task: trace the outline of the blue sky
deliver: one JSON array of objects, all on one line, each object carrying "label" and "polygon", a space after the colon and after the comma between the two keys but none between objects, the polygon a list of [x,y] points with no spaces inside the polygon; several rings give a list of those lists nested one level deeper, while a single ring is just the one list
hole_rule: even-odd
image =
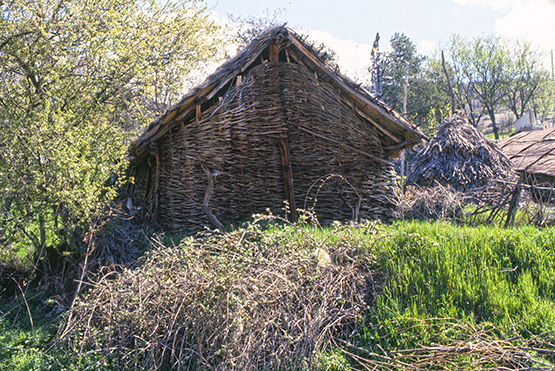
[{"label": "blue sky", "polygon": [[380,33],[380,47],[384,49],[395,32],[404,33],[416,44],[420,53],[430,55],[448,40],[449,36],[455,33],[470,37],[492,33],[508,37],[525,37],[546,51],[555,50],[555,0],[384,0],[380,1],[368,0],[206,0],[205,2],[218,18],[225,19],[229,13],[236,17],[263,17],[268,13],[280,12],[279,20],[301,33],[309,35],[310,39],[325,43],[338,53],[338,63],[342,70],[355,79],[364,79],[364,70],[369,61],[369,54],[376,32]]}]

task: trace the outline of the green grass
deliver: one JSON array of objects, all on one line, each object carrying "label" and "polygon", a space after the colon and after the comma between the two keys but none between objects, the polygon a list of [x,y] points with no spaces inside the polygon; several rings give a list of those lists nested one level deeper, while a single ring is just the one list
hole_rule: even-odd
[{"label": "green grass", "polygon": [[[507,340],[519,338],[524,342],[555,330],[555,228],[521,227],[506,229],[483,225],[475,226],[458,225],[439,222],[397,222],[390,225],[370,225],[365,228],[335,227],[323,228],[305,227],[290,227],[270,223],[264,227],[268,243],[277,248],[281,246],[300,251],[309,247],[320,246],[326,250],[342,244],[357,247],[370,258],[375,269],[383,274],[383,289],[372,304],[365,317],[360,319],[361,331],[353,337],[352,342],[369,353],[381,348],[385,352],[442,344],[449,344],[456,340],[467,339],[482,331],[491,339]],[[31,326],[26,307],[20,297],[0,305],[0,369],[21,370],[107,369],[113,366],[111,361],[113,354],[80,355],[78,350],[66,349],[54,344],[59,318],[50,318],[44,309],[46,299],[34,292],[27,296],[35,326]],[[317,357],[312,369],[325,370],[349,370],[349,358],[337,344]],[[461,357],[453,368],[468,366],[472,362]],[[548,365],[555,361],[552,355],[539,358]],[[168,245],[175,245],[175,241],[168,237],[166,241]],[[265,243],[266,237],[261,237],[261,243]],[[499,366],[492,362],[491,367]]]},{"label": "green grass", "polygon": [[[508,137],[513,133],[514,133],[515,129],[514,127],[510,128],[508,129],[510,130],[503,130],[503,133],[500,132],[499,135],[499,139],[501,140]],[[486,137],[487,138],[491,140],[495,140],[495,136],[493,132],[492,132],[485,135]]]},{"label": "green grass", "polygon": [[441,223],[399,222],[381,232],[390,234],[390,238],[379,240],[376,247],[379,265],[387,275],[383,293],[373,307],[366,325],[368,332],[362,335],[368,345],[379,344],[390,349],[398,347],[410,347],[435,337],[433,331],[445,330],[426,326],[417,326],[400,336],[390,336],[398,332],[399,327],[412,327],[417,322],[438,318],[453,319],[458,322],[476,325],[493,325],[502,332],[528,337],[555,329],[555,230],[526,227],[515,229],[502,229],[484,226],[470,227]]},{"label": "green grass", "polygon": [[61,318],[56,314],[52,312],[52,299],[47,299],[38,291],[29,291],[26,295],[29,312],[21,294],[10,300],[0,301],[0,370],[23,370],[28,371],[35,370],[39,371],[46,370],[109,370],[111,366],[108,357],[101,357],[90,354],[83,354],[57,346],[56,341],[56,335]]}]

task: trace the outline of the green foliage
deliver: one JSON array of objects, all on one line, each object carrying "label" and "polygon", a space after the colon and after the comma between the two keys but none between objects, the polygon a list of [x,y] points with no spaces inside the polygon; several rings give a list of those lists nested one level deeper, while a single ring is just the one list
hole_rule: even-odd
[{"label": "green foliage", "polygon": [[350,370],[350,364],[346,356],[341,350],[331,348],[324,351],[317,355],[311,370],[316,371],[343,371]]},{"label": "green foliage", "polygon": [[505,41],[509,56],[506,62],[510,80],[507,85],[505,97],[507,105],[516,118],[520,118],[532,106],[540,108],[535,111],[544,111],[539,107],[541,100],[536,101],[535,96],[545,93],[551,79],[548,72],[542,65],[542,60],[545,56],[538,50],[534,48],[530,42],[516,40],[511,43]]},{"label": "green foliage", "polygon": [[108,370],[115,369],[113,360],[109,357],[102,357],[92,354],[80,354],[58,348],[55,342],[57,329],[60,319],[56,312],[52,312],[53,307],[56,303],[51,299],[45,299],[38,291],[30,291],[25,295],[27,304],[20,296],[0,304],[0,370],[38,370]]},{"label": "green foliage", "polygon": [[[439,329],[428,326],[415,326],[415,321],[428,321],[435,318],[451,318],[455,322],[483,325],[491,322],[505,333],[526,336],[554,330],[555,318],[555,306],[553,294],[555,290],[555,251],[553,244],[555,229],[540,230],[530,227],[506,230],[483,226],[479,227],[469,227],[438,223],[403,223],[394,224],[391,231],[391,238],[382,240],[378,244],[379,266],[387,272],[387,278],[383,293],[379,298],[369,318],[369,330],[364,336],[369,345],[378,343],[387,348],[408,347],[426,343]],[[411,330],[403,333],[403,328]],[[403,336],[390,336],[397,333]]]},{"label": "green foliage", "polygon": [[390,39],[392,51],[384,55],[382,66],[384,82],[382,99],[399,112],[403,112],[404,92],[405,80],[408,84],[407,89],[407,117],[421,128],[427,134],[433,134],[435,126],[449,114],[447,87],[443,80],[442,65],[433,59],[429,59],[417,53],[417,49],[413,42],[405,35],[397,33]]},{"label": "green foliage", "polygon": [[125,161],[126,141],[155,117],[160,104],[170,103],[180,94],[187,74],[198,61],[215,56],[217,41],[215,24],[207,18],[204,6],[195,0],[172,2],[125,0],[78,1],[74,0],[9,0],[1,3],[0,28],[0,181],[0,246],[17,250],[32,245],[38,252],[48,245],[67,245],[75,242],[107,201],[113,198]]}]

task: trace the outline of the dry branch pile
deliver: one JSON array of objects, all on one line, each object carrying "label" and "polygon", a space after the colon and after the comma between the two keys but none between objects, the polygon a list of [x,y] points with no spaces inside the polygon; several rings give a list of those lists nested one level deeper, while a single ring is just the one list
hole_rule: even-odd
[{"label": "dry branch pile", "polygon": [[552,333],[544,333],[525,339],[520,336],[505,338],[501,335],[499,330],[493,327],[485,328],[479,328],[470,324],[452,323],[450,319],[435,319],[423,320],[414,327],[431,328],[443,328],[456,332],[456,336],[445,334],[439,331],[433,340],[434,345],[419,345],[411,349],[403,349],[387,352],[380,348],[373,352],[353,345],[342,340],[337,343],[345,349],[345,353],[365,369],[370,370],[463,370],[553,370],[553,364],[546,361],[546,357],[553,359],[555,355],[555,347],[552,343]]},{"label": "dry branch pile", "polygon": [[402,220],[412,219],[425,220],[461,220],[465,214],[465,206],[472,198],[462,192],[458,192],[449,186],[445,187],[439,183],[434,187],[422,188],[418,186],[408,186],[403,194],[399,199],[395,213],[396,218]]},{"label": "dry branch pile", "polygon": [[438,183],[445,186],[450,184],[454,189],[462,191],[484,186],[492,179],[515,181],[516,177],[512,169],[511,163],[495,143],[483,136],[477,129],[470,125],[464,112],[458,111],[450,118],[446,120],[441,124],[435,137],[417,154],[417,158],[406,181],[407,185],[433,186]]},{"label": "dry branch pile", "polygon": [[116,277],[107,275],[93,283],[91,289],[76,305],[61,338],[84,352],[110,349],[122,356],[121,367],[238,370],[278,369],[293,368],[309,365],[313,357],[328,345],[331,338],[346,339],[357,331],[357,322],[378,289],[365,254],[356,248],[340,243],[329,253],[332,264],[318,248],[323,242],[314,240],[312,246],[304,246],[306,240],[294,236],[303,232],[300,227],[273,233],[262,233],[255,223],[246,228],[223,235],[208,235],[201,239],[186,239],[177,248],[167,248],[157,243],[138,268],[124,271]]}]

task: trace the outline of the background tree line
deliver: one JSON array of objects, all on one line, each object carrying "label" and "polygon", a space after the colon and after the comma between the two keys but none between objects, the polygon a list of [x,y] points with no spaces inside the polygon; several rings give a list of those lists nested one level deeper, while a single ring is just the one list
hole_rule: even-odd
[{"label": "background tree line", "polygon": [[[452,35],[446,48],[444,63],[453,91],[457,108],[464,108],[468,114],[470,122],[476,126],[483,117],[489,117],[495,137],[499,139],[496,113],[501,110],[509,110],[518,120],[527,110],[533,110],[538,118],[552,118],[555,105],[555,81],[553,75],[552,66],[545,66],[546,53],[534,48],[530,42],[521,40],[507,40],[493,35],[465,38],[459,35]],[[439,52],[433,57],[428,57],[418,54],[415,44],[404,34],[395,33],[390,40],[390,50],[382,55],[383,94],[381,98],[399,112],[403,112],[404,86],[408,86],[407,93],[406,116],[429,134],[433,133],[435,125],[451,113],[451,106],[447,79]]]}]

